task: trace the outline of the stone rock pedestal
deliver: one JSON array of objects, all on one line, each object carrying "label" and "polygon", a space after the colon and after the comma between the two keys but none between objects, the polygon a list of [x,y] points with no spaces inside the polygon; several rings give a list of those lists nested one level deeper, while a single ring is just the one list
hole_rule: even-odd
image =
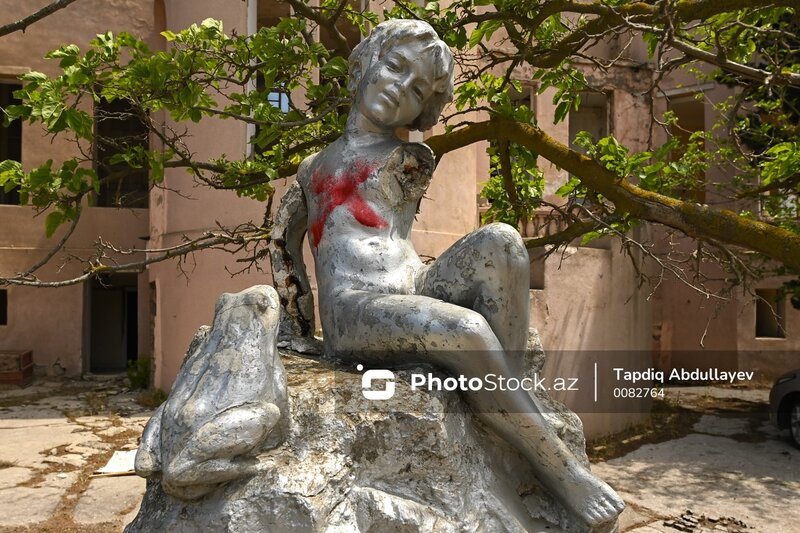
[{"label": "stone rock pedestal", "polygon": [[[139,514],[126,529],[127,533],[159,531],[182,532],[212,531],[261,532],[312,531],[341,532],[560,531],[582,531],[581,525],[572,524],[563,510],[536,481],[529,465],[520,454],[485,430],[457,393],[411,391],[407,370],[396,372],[396,394],[385,402],[365,401],[361,394],[361,374],[351,367],[336,367],[329,362],[285,352],[281,355],[288,377],[290,424],[288,437],[283,444],[258,456],[257,474],[231,482],[196,501],[181,501],[162,492],[159,480],[151,478]],[[586,460],[579,418],[548,398],[539,398],[563,438],[579,459]]]}]

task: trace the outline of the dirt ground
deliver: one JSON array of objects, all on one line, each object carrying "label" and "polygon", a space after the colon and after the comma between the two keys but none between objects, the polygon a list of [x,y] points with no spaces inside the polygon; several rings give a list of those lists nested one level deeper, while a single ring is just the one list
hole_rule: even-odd
[{"label": "dirt ground", "polygon": [[[642,533],[687,531],[700,532],[782,532],[795,530],[800,520],[800,451],[792,447],[786,434],[770,426],[767,417],[767,390],[708,387],[668,389],[667,400],[657,403],[652,422],[608,438],[590,442],[587,447],[594,464],[592,469],[618,491],[629,505],[622,517],[620,531]],[[145,487],[144,480],[134,476],[95,477],[92,473],[107,462],[115,450],[135,450],[142,430],[152,411],[138,392],[130,391],[121,377],[106,379],[38,380],[29,388],[0,390],[0,533],[31,531],[71,533],[120,531],[135,515]]]}]

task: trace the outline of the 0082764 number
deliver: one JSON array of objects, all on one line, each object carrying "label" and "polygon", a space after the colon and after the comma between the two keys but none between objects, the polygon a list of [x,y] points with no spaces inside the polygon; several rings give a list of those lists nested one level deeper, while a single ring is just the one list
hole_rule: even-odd
[{"label": "0082764 number", "polygon": [[613,388],[613,394],[614,398],[642,398],[647,397],[660,398],[664,398],[664,388],[648,388],[630,387],[628,388]]}]

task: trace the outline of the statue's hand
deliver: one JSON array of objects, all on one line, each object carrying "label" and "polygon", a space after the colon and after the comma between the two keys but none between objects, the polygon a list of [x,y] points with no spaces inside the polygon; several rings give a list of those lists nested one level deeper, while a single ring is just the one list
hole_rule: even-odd
[{"label": "statue's hand", "polygon": [[417,200],[422,197],[430,182],[435,164],[435,160],[432,150],[426,145],[418,143],[406,143],[392,150],[382,172],[388,179],[381,180],[388,188],[387,193],[393,203],[398,204]]}]

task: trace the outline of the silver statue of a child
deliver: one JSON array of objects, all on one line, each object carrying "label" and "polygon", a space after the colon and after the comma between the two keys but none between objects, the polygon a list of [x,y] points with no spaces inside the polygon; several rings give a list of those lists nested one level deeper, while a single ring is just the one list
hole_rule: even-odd
[{"label": "silver statue of a child", "polygon": [[[349,86],[354,99],[344,135],[300,164],[296,182],[277,216],[283,254],[273,253],[273,266],[292,286],[275,282],[281,292],[295,294],[295,318],[308,319],[310,290],[302,263],[301,240],[307,233],[315,261],[326,354],[376,367],[427,362],[454,374],[478,378],[490,373],[509,376],[522,372],[519,357],[527,348],[529,313],[528,297],[529,267],[528,254],[517,230],[501,223],[485,226],[459,240],[430,265],[424,265],[411,244],[411,229],[419,201],[427,188],[435,165],[432,151],[424,144],[402,142],[394,133],[399,126],[423,131],[433,126],[453,93],[453,56],[428,23],[412,20],[394,20],[381,23],[349,56]],[[592,528],[614,522],[625,505],[613,490],[581,464],[571,453],[543,417],[531,394],[521,389],[517,391],[475,391],[464,396],[480,419],[527,457],[541,482],[578,518]]]}]

